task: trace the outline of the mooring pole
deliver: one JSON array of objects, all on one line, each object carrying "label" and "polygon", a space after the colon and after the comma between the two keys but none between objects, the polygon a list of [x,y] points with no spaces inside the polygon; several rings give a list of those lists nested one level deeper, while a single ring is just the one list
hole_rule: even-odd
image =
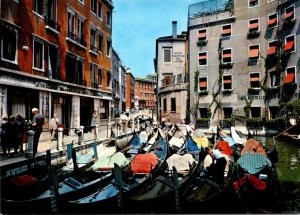
[{"label": "mooring pole", "polygon": [[122,180],[122,171],[118,164],[114,163],[114,167],[115,177],[116,186],[118,187],[119,191],[118,199],[117,203],[118,201],[118,206],[121,210],[122,215],[124,213],[123,202],[123,198],[122,183],[123,183]]},{"label": "mooring pole", "polygon": [[175,199],[176,209],[179,214],[181,212],[180,207],[180,202],[179,191],[179,187],[178,174],[176,169],[173,165],[173,179],[174,187]]},{"label": "mooring pole", "polygon": [[48,169],[48,173],[50,181],[50,192],[54,194],[55,195],[51,195],[51,213],[58,213],[59,211],[59,204],[58,199],[59,195],[58,188],[58,180],[56,175],[55,170],[53,166],[49,166]]}]

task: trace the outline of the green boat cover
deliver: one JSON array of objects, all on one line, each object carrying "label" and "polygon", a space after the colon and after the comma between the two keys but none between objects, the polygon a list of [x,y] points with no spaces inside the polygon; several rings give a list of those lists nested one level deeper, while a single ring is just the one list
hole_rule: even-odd
[{"label": "green boat cover", "polygon": [[238,160],[237,162],[240,167],[250,174],[255,174],[257,173],[266,167],[271,167],[272,165],[271,161],[263,154],[251,154],[250,152],[246,152],[246,154],[242,155]]},{"label": "green boat cover", "polygon": [[114,155],[106,157],[103,157],[98,160],[92,165],[92,169],[95,170],[108,170],[113,168],[114,167],[114,163],[118,164],[121,167],[123,167],[129,163],[128,159],[125,157],[123,153],[119,152],[118,152],[114,154]]}]

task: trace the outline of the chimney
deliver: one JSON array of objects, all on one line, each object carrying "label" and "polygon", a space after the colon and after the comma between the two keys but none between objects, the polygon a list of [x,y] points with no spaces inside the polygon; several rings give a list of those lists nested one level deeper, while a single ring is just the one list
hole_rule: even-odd
[{"label": "chimney", "polygon": [[174,39],[177,38],[177,21],[172,21],[172,34]]}]

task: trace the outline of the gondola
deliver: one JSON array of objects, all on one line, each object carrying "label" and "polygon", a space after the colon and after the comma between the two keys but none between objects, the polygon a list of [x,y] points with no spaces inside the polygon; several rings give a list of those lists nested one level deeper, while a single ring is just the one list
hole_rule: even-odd
[{"label": "gondola", "polygon": [[247,140],[241,153],[241,157],[237,161],[236,175],[234,183],[234,188],[238,194],[239,198],[246,210],[254,210],[258,208],[266,206],[268,201],[273,198],[273,191],[276,175],[276,171],[266,151],[261,143],[252,138]]},{"label": "gondola", "polygon": [[[112,168],[114,162],[119,162],[119,166],[125,160],[131,160],[139,151],[131,151],[128,153],[130,147],[125,151],[126,157],[121,152],[117,151],[110,155],[103,153],[96,162],[87,169],[82,169],[71,174],[71,176],[66,178],[59,183],[58,190],[59,197],[57,201],[63,205],[63,202],[82,197],[95,191],[95,190],[111,181],[112,177]],[[47,213],[51,212],[51,199],[55,198],[53,192],[49,188],[49,181],[47,177],[46,183],[36,182],[35,186],[28,186],[26,195],[21,195],[18,191],[16,196],[10,196],[2,197],[3,208],[10,213],[22,213],[26,212],[31,213],[35,212],[38,213]],[[132,145],[132,148],[137,148],[139,144],[139,138],[135,132],[128,146]],[[123,161],[120,160],[120,155],[123,156]],[[9,189],[5,192],[11,193]],[[114,157],[118,157],[115,160]]]},{"label": "gondola", "polygon": [[[116,185],[117,183],[116,179],[113,179],[108,185],[103,187],[92,194],[80,199],[69,201],[67,208],[66,206],[68,212],[76,212],[81,211],[85,213],[100,213],[98,212],[105,213],[120,212],[118,205],[118,198],[119,202],[139,192],[153,182],[153,180],[161,174],[165,170],[166,166],[166,160],[169,154],[169,150],[168,145],[166,141],[162,136],[160,130],[158,130],[157,138],[154,144],[149,148],[145,154],[140,154],[131,161],[128,166],[123,169],[122,173],[123,177],[122,184],[122,192],[119,192],[119,187]],[[123,198],[120,201],[120,196]]]},{"label": "gondola", "polygon": [[[185,212],[193,212],[195,208],[201,207],[207,209],[212,206],[214,207],[215,203],[230,192],[232,185],[233,172],[234,168],[234,163],[232,157],[228,155],[224,154],[224,156],[226,159],[226,165],[224,169],[221,174],[223,174],[223,178],[221,181],[216,179],[209,174],[209,170],[207,170],[207,165],[208,167],[212,161],[210,154],[206,154],[205,159],[201,161],[201,163],[197,173],[185,188],[185,190],[182,195],[183,203],[183,207]],[[221,140],[220,143],[225,144],[226,142],[228,150],[231,150],[228,142]],[[218,147],[219,142],[215,143],[215,148],[219,148]]]},{"label": "gondola", "polygon": [[[185,187],[189,182],[198,169],[200,164],[198,159],[202,159],[204,150],[200,146],[200,150],[196,143],[187,132],[186,142],[179,148],[178,148],[176,153],[175,153],[167,159],[168,168],[157,178],[149,185],[141,191],[135,195],[130,197],[129,204],[130,205],[129,208],[135,208],[132,210],[137,210],[137,207],[139,207],[138,211],[152,211],[154,206],[156,211],[163,211],[165,208],[168,213],[175,211],[180,212],[180,194],[184,191]],[[176,136],[175,134],[170,141],[170,143]],[[174,167],[176,172],[175,173],[173,167]],[[169,207],[165,207],[166,204]]]}]

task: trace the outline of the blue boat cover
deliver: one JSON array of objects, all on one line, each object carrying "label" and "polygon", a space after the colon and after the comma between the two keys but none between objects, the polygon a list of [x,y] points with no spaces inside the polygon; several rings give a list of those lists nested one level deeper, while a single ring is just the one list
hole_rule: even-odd
[{"label": "blue boat cover", "polygon": [[195,142],[191,139],[190,138],[188,139],[186,145],[187,143],[187,148],[188,152],[199,151],[198,147]]},{"label": "blue boat cover", "polygon": [[228,142],[230,146],[231,146],[235,145],[235,141],[230,137],[226,136],[228,137],[222,137],[222,139]]},{"label": "blue boat cover", "polygon": [[255,174],[257,173],[266,167],[271,167],[272,165],[271,161],[263,154],[252,154],[249,152],[247,152],[247,153],[240,157],[237,162],[240,167],[250,174]]}]

